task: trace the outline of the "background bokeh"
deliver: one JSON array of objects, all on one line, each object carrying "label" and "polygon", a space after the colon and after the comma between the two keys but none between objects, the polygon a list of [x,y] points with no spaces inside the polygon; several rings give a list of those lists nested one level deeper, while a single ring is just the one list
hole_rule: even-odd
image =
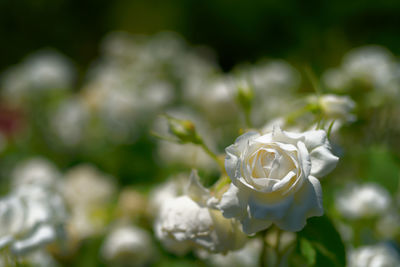
[{"label": "background bokeh", "polygon": [[381,44],[397,55],[400,51],[399,20],[400,3],[394,0],[374,1],[370,0],[346,1],[299,1],[295,0],[269,1],[256,0],[248,1],[207,0],[203,1],[181,0],[164,1],[156,0],[118,0],[114,1],[44,0],[37,1],[25,0],[14,1],[4,0],[0,4],[0,35],[2,39],[0,46],[1,56],[0,69],[17,62],[29,52],[45,47],[54,47],[73,59],[83,71],[97,55],[99,42],[110,30],[125,30],[132,33],[151,34],[164,30],[171,30],[182,34],[190,43],[207,45],[215,49],[222,67],[227,70],[238,62],[255,60],[261,57],[279,57],[301,64],[310,64],[317,69],[338,64],[342,55],[353,47],[368,44]]},{"label": "background bokeh", "polygon": [[[114,0],[0,0],[0,181],[1,205],[13,197],[21,197],[20,187],[43,182],[56,197],[65,198],[67,208],[65,214],[49,215],[52,226],[67,226],[67,231],[71,236],[65,246],[49,246],[46,251],[57,264],[47,266],[113,266],[113,242],[123,240],[117,233],[108,251],[105,245],[119,225],[129,221],[129,234],[143,236],[146,252],[140,251],[146,258],[141,266],[222,266],[226,258],[191,251],[182,258],[164,248],[155,235],[153,227],[158,211],[157,195],[167,187],[174,198],[183,192],[183,183],[191,168],[198,168],[202,184],[210,186],[221,177],[217,164],[200,148],[192,144],[179,145],[162,139],[177,138],[167,130],[167,118],[158,116],[164,113],[193,122],[206,145],[223,157],[225,147],[233,143],[236,137],[252,126],[270,130],[272,121],[285,128],[304,131],[317,127],[328,129],[331,122],[337,120],[331,134],[332,151],[341,158],[335,171],[322,181],[326,214],[333,220],[326,224],[336,239],[345,243],[324,244],[345,261],[345,252],[364,245],[389,244],[392,254],[399,255],[400,233],[400,122],[400,2],[395,0],[334,1],[262,0],[243,1],[229,0]],[[235,256],[258,258],[259,245],[255,237],[249,250]],[[247,114],[242,102],[250,91],[253,95],[251,115]],[[317,266],[336,266],[318,253]],[[293,258],[298,266],[303,266],[304,258]],[[37,206],[45,206],[40,196]],[[10,223],[0,218],[0,226]]]}]

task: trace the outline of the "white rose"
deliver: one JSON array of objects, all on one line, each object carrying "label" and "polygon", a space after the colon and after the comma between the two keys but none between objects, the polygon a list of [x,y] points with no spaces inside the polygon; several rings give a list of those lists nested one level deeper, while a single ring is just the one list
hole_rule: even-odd
[{"label": "white rose", "polygon": [[282,229],[289,231],[299,231],[305,226],[307,217],[319,216],[323,214],[321,185],[318,179],[327,174],[335,168],[338,158],[331,153],[329,144],[325,132],[321,130],[298,133],[286,132],[276,127],[272,132],[264,135],[254,132],[247,133],[239,137],[234,144],[226,148],[227,156],[225,162],[226,170],[232,181],[229,190],[223,194],[219,206],[226,218],[238,218],[241,222],[245,233],[252,234],[267,228],[273,223]]},{"label": "white rose", "polygon": [[349,261],[349,267],[389,267],[400,266],[400,259],[399,255],[396,250],[386,245],[381,244],[379,245],[371,246],[367,246],[361,247],[355,250],[350,252]]},{"label": "white rose", "polygon": [[108,261],[117,264],[129,264],[129,266],[143,266],[151,261],[151,259],[155,252],[154,249],[154,245],[148,232],[135,226],[119,226],[112,230],[106,238],[102,246],[102,256]]},{"label": "white rose", "polygon": [[26,184],[18,187],[5,197],[0,199],[0,250],[8,246],[11,252],[16,255],[22,255],[36,250],[64,236],[64,224],[67,218],[67,212],[62,198],[57,192],[43,188],[42,186]]},{"label": "white rose", "polygon": [[203,248],[211,252],[225,252],[239,248],[244,245],[245,237],[238,227],[236,221],[224,218],[219,210],[210,207],[213,200],[210,195],[209,191],[199,183],[197,173],[192,171],[189,184],[186,190],[186,195],[167,200],[160,208],[160,212],[155,224],[155,229],[156,235],[167,249],[172,252],[181,255],[196,247]]},{"label": "white rose", "polygon": [[362,185],[350,185],[344,190],[338,193],[335,199],[335,203],[336,207],[341,214],[345,217],[352,219],[367,217],[372,217],[380,215],[387,211],[391,203],[391,199],[390,195],[384,188],[377,184],[373,183],[369,183]]}]

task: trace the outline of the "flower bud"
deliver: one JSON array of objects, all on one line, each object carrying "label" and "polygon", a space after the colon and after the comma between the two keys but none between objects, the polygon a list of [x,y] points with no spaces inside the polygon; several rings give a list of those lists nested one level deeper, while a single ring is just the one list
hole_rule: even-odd
[{"label": "flower bud", "polygon": [[252,101],[254,97],[254,92],[252,87],[246,82],[240,82],[237,87],[237,95],[236,97],[237,101],[243,109],[245,112],[249,112],[251,109]]},{"label": "flower bud", "polygon": [[166,115],[170,132],[176,136],[179,140],[180,142],[185,143],[190,143],[199,144],[203,143],[201,138],[198,134],[196,130],[195,125],[189,120],[183,120],[174,118],[170,116]]}]

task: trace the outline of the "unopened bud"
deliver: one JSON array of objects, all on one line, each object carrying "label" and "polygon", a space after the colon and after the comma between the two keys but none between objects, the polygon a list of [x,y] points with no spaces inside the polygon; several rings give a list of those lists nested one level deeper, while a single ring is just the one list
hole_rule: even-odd
[{"label": "unopened bud", "polygon": [[190,143],[199,144],[203,143],[201,138],[198,134],[196,130],[195,125],[189,120],[182,120],[174,118],[170,116],[166,116],[168,123],[170,132],[174,135],[183,143]]},{"label": "unopened bud", "polygon": [[247,82],[243,81],[238,84],[237,99],[238,102],[245,112],[250,112],[253,98],[254,98],[254,94],[253,89]]}]

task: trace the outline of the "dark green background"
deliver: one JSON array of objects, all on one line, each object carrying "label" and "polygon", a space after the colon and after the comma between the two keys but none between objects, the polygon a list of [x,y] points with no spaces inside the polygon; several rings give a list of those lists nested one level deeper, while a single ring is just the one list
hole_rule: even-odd
[{"label": "dark green background", "polygon": [[351,1],[337,0],[333,1],[257,0],[249,1],[227,0],[114,0],[0,0],[0,70],[16,63],[29,52],[45,47],[54,47],[74,59],[83,74],[89,63],[97,56],[99,42],[107,32],[120,29],[135,33],[151,34],[163,30],[171,30],[179,32],[192,44],[205,44],[214,48],[224,69],[228,70],[236,63],[244,61],[253,61],[261,57],[280,57],[301,64],[309,64],[317,71],[338,64],[343,54],[352,47],[368,44],[380,44],[387,47],[396,54],[400,54],[400,0],[371,1]]}]

